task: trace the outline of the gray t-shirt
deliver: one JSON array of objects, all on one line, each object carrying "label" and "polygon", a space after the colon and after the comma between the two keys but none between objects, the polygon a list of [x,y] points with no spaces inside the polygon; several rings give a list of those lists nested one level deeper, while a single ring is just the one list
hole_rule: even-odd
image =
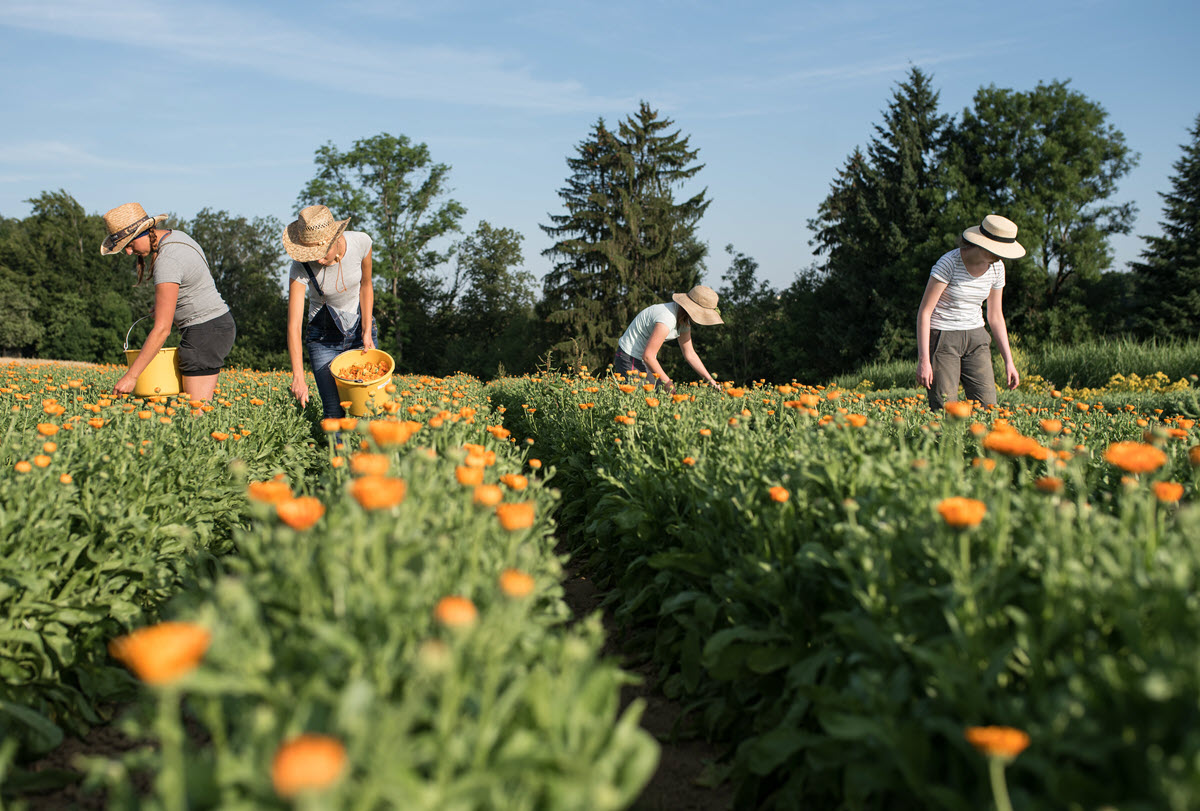
[{"label": "gray t-shirt", "polygon": [[681,306],[674,302],[668,302],[649,306],[642,310],[633,320],[620,338],[618,344],[620,349],[635,358],[640,359],[658,322],[666,324],[669,330],[663,342],[678,338],[680,334],[690,332],[691,328],[690,322],[681,329],[678,326],[678,314]]},{"label": "gray t-shirt", "polygon": [[230,310],[218,291],[201,248],[192,238],[177,230],[173,230],[158,242],[158,252],[153,265],[154,284],[173,283],[180,285],[173,322],[178,329],[209,321],[226,313]]}]

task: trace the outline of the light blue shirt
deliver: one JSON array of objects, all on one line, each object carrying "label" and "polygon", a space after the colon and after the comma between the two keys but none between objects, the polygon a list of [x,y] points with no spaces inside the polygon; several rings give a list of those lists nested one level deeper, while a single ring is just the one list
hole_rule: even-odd
[{"label": "light blue shirt", "polygon": [[668,333],[664,341],[675,340],[682,333],[688,333],[692,329],[689,321],[681,330],[678,325],[679,305],[674,302],[650,305],[636,316],[622,335],[618,343],[620,350],[639,360],[645,351],[648,342],[657,324],[662,323],[668,326]]}]

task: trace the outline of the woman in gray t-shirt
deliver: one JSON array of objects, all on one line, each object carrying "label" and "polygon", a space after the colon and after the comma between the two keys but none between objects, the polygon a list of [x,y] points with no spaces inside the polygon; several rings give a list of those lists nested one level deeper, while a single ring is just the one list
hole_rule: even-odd
[{"label": "woman in gray t-shirt", "polygon": [[101,255],[124,253],[137,256],[138,284],[147,274],[155,283],[154,323],[137,357],[114,386],[113,393],[128,394],[134,390],[137,379],[161,349],[173,326],[180,328],[181,337],[178,355],[184,390],[192,399],[207,400],[213,396],[219,373],[236,337],[236,328],[229,308],[217,290],[202,249],[195,241],[180,231],[156,228],[168,215],[148,216],[139,203],[129,203],[108,211],[104,216],[108,236],[101,244]]}]

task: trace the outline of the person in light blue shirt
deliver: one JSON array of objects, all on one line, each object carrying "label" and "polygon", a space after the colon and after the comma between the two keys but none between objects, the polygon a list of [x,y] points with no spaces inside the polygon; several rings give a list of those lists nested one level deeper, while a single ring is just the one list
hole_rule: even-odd
[{"label": "person in light blue shirt", "polygon": [[697,285],[686,293],[674,293],[671,302],[652,305],[642,310],[632,321],[620,338],[613,363],[614,372],[625,374],[635,371],[655,376],[658,384],[673,392],[675,386],[656,358],[664,341],[677,340],[684,358],[703,380],[716,389],[720,388],[699,357],[692,343],[691,324],[714,325],[724,323],[717,308],[718,296],[710,287]]}]

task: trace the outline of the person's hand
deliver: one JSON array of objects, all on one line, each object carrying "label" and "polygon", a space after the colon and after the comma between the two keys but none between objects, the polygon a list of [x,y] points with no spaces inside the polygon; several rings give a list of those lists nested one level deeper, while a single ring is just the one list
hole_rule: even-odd
[{"label": "person's hand", "polygon": [[1008,388],[1011,390],[1016,389],[1020,381],[1020,377],[1015,365],[1011,363],[1006,363],[1006,375]]},{"label": "person's hand", "polygon": [[933,382],[933,373],[931,363],[928,359],[918,360],[917,377],[917,384],[927,389],[931,389]]},{"label": "person's hand", "polygon": [[299,402],[302,407],[306,406],[309,398],[309,388],[304,377],[294,377],[290,389],[293,395]]},{"label": "person's hand", "polygon": [[363,335],[363,351],[376,349],[376,347],[372,336],[368,333]]},{"label": "person's hand", "polygon": [[714,380],[709,380],[708,385],[713,389],[718,392],[722,392],[722,387]]},{"label": "person's hand", "polygon": [[128,394],[132,393],[136,385],[137,377],[128,372],[118,380],[113,389],[113,394]]}]

